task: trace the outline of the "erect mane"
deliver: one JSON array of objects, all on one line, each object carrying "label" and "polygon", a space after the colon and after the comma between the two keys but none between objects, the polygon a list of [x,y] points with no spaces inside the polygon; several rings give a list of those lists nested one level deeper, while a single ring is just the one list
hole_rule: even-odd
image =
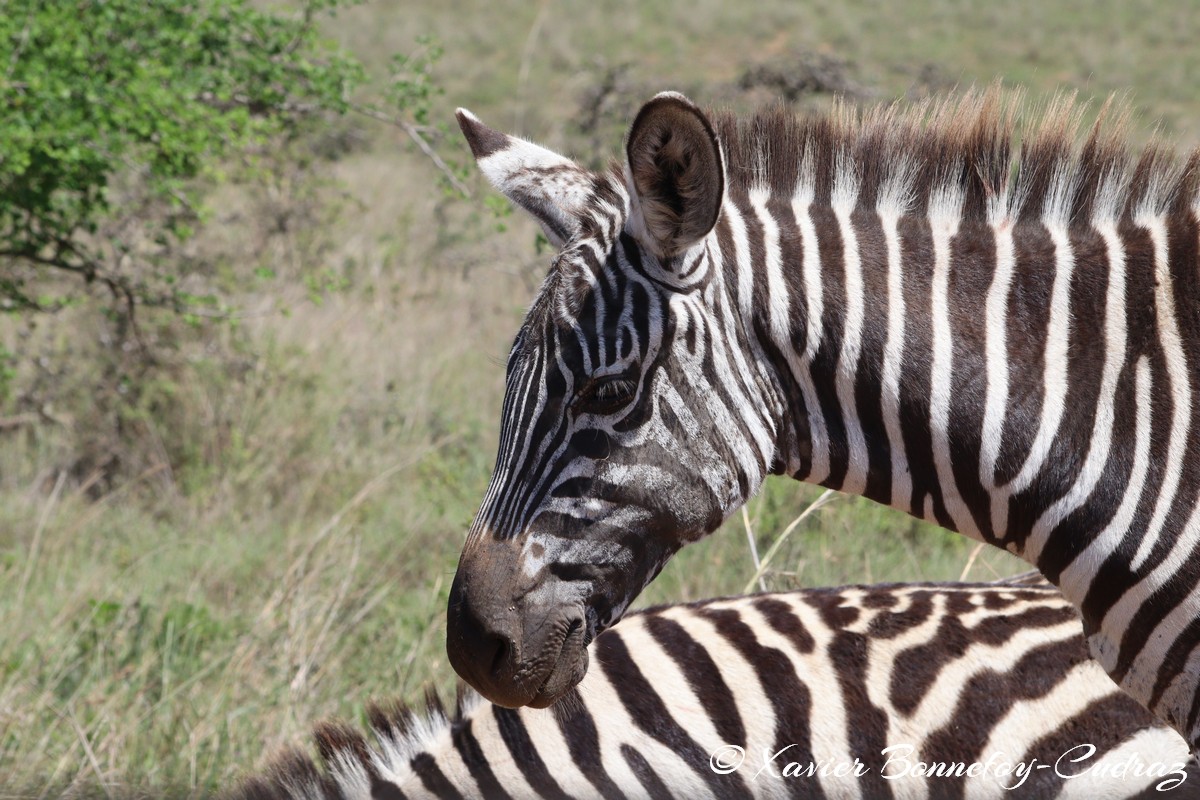
[{"label": "erect mane", "polygon": [[997,83],[985,90],[971,90],[936,101],[886,104],[860,111],[840,102],[825,114],[800,116],[777,107],[740,120],[727,112],[713,116],[726,156],[729,190],[735,199],[756,190],[783,197],[808,194],[817,206],[849,201],[866,212],[891,206],[900,214],[925,214],[934,198],[951,194],[961,198],[963,219],[1030,221],[1047,218],[1086,224],[1097,214],[1118,219],[1183,213],[1200,203],[1200,148],[1183,162],[1170,147],[1156,141],[1134,154],[1125,142],[1129,112],[1126,104],[1110,97],[1087,135],[1080,135],[1085,106],[1070,95],[1056,97],[1039,112],[1024,116],[1020,92],[1006,92]]},{"label": "erect mane", "polygon": [[298,797],[335,799],[345,797],[344,787],[357,787],[365,796],[378,779],[381,767],[391,776],[403,776],[414,771],[411,761],[414,756],[431,748],[439,738],[465,719],[485,700],[459,682],[454,713],[449,715],[437,691],[427,690],[423,707],[414,707],[397,700],[369,705],[367,711],[370,730],[376,741],[371,742],[358,730],[342,722],[323,722],[314,726],[313,737],[320,759],[294,747],[288,747],[273,757],[262,772],[245,779],[225,800],[291,800]]}]

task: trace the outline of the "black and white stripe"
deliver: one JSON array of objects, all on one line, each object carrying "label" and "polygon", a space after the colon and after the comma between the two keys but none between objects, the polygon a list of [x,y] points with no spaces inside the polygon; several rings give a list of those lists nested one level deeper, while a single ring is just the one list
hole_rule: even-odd
[{"label": "black and white stripe", "polygon": [[[324,725],[316,731],[325,769],[319,770],[301,754],[291,754],[241,789],[241,800],[292,798],[661,798],[801,797],[844,798],[972,797],[976,798],[1131,797],[1160,785],[1173,797],[1200,795],[1200,784],[1184,740],[1119,691],[1086,654],[1075,609],[1046,583],[858,586],[707,601],[633,614],[594,642],[595,667],[555,709],[502,709],[468,692],[450,717],[435,703],[423,713],[397,709],[374,711],[372,745],[345,725]],[[973,763],[992,765],[988,774],[917,776],[911,767],[918,761],[961,772]],[[826,766],[825,773],[780,776],[788,764]],[[1032,765],[1024,780],[1001,769],[1001,763]],[[858,758],[861,774],[832,774],[838,764],[853,765]],[[763,773],[764,753],[780,754]],[[713,770],[713,758],[735,769]]]},{"label": "black and white stripe", "polygon": [[[858,493],[1011,551],[1041,570],[1081,609],[1092,653],[1116,681],[1196,745],[1200,742],[1200,461],[1200,326],[1200,155],[1183,164],[1160,148],[1129,157],[1118,125],[1101,123],[1077,145],[1078,106],[1060,100],[1022,131],[1021,152],[1012,156],[1014,106],[993,89],[910,110],[893,107],[807,119],[776,111],[745,120],[709,118],[678,95],[659,96],[644,108],[631,130],[625,174],[594,175],[470,121],[463,128],[474,145],[487,135],[494,152],[475,150],[488,177],[541,219],[554,191],[532,203],[509,187],[551,157],[575,224],[513,351],[497,471],[464,550],[450,617],[475,613],[471,587],[485,571],[512,615],[479,612],[488,636],[508,643],[514,671],[483,679],[467,646],[450,645],[456,667],[491,697],[516,704],[534,690],[508,691],[517,662],[542,646],[517,628],[554,607],[593,633],[614,620],[677,548],[712,530],[775,472]],[[600,386],[614,401],[600,409],[590,394]],[[568,651],[576,642],[552,638],[544,647]],[[564,687],[575,661],[546,685]],[[704,228],[714,197],[720,213]]]}]

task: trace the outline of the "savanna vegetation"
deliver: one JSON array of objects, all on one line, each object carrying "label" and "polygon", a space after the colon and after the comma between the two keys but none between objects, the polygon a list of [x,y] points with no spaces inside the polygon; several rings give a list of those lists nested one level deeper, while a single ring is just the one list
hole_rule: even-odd
[{"label": "savanna vegetation", "polygon": [[[1034,103],[1063,87],[1093,98],[1129,89],[1145,136],[1155,123],[1185,146],[1200,139],[1200,62],[1191,3],[1005,3],[970,9],[941,0],[885,6],[855,2],[491,4],[418,0],[345,6],[328,0],[283,5],[235,0],[4,2],[0,22],[0,796],[208,796],[285,743],[301,743],[312,720],[333,715],[358,720],[366,700],[453,686],[443,651],[443,610],[458,551],[493,460],[506,347],[549,260],[544,241],[477,178],[450,122],[455,105],[598,166],[616,153],[631,111],[658,89],[677,88],[706,104],[744,108],[781,98],[803,109],[824,106],[836,91],[860,102],[919,96],[999,76],[1026,87]],[[763,571],[762,586],[995,576],[1020,570],[1017,561],[862,501],[829,497],[796,523]],[[762,557],[821,492],[779,480],[715,535],[681,554],[644,596],[645,604],[733,593],[758,584],[749,536]]]}]

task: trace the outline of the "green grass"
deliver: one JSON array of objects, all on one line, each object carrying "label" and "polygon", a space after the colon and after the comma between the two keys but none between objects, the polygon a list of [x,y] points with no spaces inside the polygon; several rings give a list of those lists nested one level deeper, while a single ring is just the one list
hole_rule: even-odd
[{"label": "green grass", "polygon": [[[0,320],[0,349],[44,352],[64,388],[52,422],[0,432],[0,781],[12,795],[176,794],[206,796],[286,743],[302,742],[312,721],[333,714],[357,720],[368,697],[416,698],[428,683],[447,691],[454,681],[443,652],[443,610],[462,538],[487,481],[495,446],[505,351],[548,258],[533,252],[534,226],[520,217],[496,216],[479,202],[448,204],[435,187],[436,173],[392,130],[367,129],[370,144],[335,163],[348,205],[315,257],[303,231],[284,238],[259,261],[228,265],[245,318],[187,346],[156,401],[132,424],[164,441],[164,454],[140,477],[107,494],[92,491],[89,473],[63,471],[93,427],[86,378],[100,368],[87,309],[68,309],[20,340],[16,322]],[[415,1],[367,4],[339,16],[330,34],[377,68],[423,33],[436,35],[448,52],[436,71],[445,91],[434,116],[448,122],[453,105],[469,105],[486,120],[590,159],[572,122],[579,96],[607,66],[629,63],[628,82],[643,89],[683,88],[701,101],[740,106],[764,98],[739,94],[733,85],[744,66],[810,50],[849,58],[853,77],[883,99],[902,95],[928,64],[953,82],[987,82],[996,74],[1026,85],[1035,101],[1064,86],[1091,96],[1131,89],[1135,106],[1187,145],[1200,140],[1200,50],[1190,42],[1191,3],[1006,3],[970,8],[940,0],[885,6],[847,2],[814,7],[778,0],[743,7],[713,2],[487,4]],[[771,587],[959,577],[988,578],[1019,570],[1015,560],[862,500],[842,498],[808,517],[779,550],[765,581]],[[754,573],[743,516],[737,515],[719,532],[679,554],[641,599],[647,604],[742,592]],[[811,487],[774,479],[746,510],[760,555],[820,493]],[[616,115],[602,137],[610,154],[618,151],[620,131]],[[236,246],[244,234],[232,222],[225,233]],[[33,381],[27,365],[9,383]]]}]

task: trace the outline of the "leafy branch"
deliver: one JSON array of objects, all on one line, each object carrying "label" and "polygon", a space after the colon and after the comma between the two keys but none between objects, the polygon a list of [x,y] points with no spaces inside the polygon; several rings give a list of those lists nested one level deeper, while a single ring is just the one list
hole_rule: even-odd
[{"label": "leafy branch", "polygon": [[258,166],[276,156],[284,143],[300,138],[330,118],[353,110],[399,126],[460,194],[470,194],[421,129],[437,90],[431,72],[442,50],[426,39],[415,56],[397,56],[386,108],[353,100],[366,78],[360,63],[328,47],[319,36],[321,16],[345,5],[345,0],[306,0],[295,15],[260,11],[252,0],[167,0],[149,5],[136,0],[80,0],[70,3],[10,0],[0,18],[0,71],[0,310],[17,313],[60,309],[80,286],[103,285],[131,324],[137,305],[182,309],[203,293],[205,266],[181,257],[182,248],[206,222],[205,196],[234,169],[252,180]]}]

